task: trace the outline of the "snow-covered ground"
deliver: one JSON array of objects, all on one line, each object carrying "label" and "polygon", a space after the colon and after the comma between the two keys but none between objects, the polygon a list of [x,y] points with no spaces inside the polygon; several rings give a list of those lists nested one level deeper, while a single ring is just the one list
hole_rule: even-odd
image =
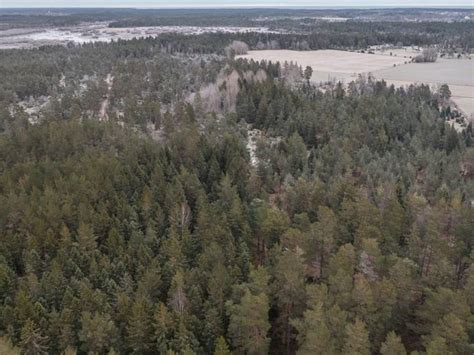
[{"label": "snow-covered ground", "polygon": [[258,160],[256,152],[257,148],[257,141],[263,137],[262,131],[257,129],[252,129],[252,125],[247,125],[248,134],[247,143],[247,150],[249,151],[250,157],[251,165],[255,167],[258,165]]},{"label": "snow-covered ground", "polygon": [[155,37],[164,33],[178,33],[192,35],[207,33],[239,33],[250,32],[269,33],[274,32],[265,27],[207,27],[183,26],[132,27],[120,28],[109,28],[108,23],[101,22],[63,28],[25,29],[0,31],[0,49],[17,48],[32,48],[48,44],[65,44],[69,42],[79,43],[96,42],[108,42],[113,40],[122,39],[126,40],[143,37]]}]

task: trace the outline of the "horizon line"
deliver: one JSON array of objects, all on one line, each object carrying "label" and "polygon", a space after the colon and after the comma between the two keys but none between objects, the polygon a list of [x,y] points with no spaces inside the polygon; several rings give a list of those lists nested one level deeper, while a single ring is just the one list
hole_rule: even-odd
[{"label": "horizon line", "polygon": [[24,10],[29,9],[33,10],[38,9],[52,9],[56,10],[65,9],[110,9],[151,10],[166,10],[177,10],[212,9],[227,9],[231,10],[236,9],[254,9],[252,10],[261,9],[298,9],[305,10],[318,9],[322,10],[355,9],[362,9],[366,10],[377,9],[448,9],[457,9],[474,10],[474,5],[470,6],[466,5],[442,5],[426,4],[388,5],[351,5],[329,6],[322,5],[320,6],[308,6],[304,5],[298,6],[272,4],[244,5],[230,5],[218,6],[220,5],[203,5],[191,6],[187,5],[179,6],[146,6],[142,7],[138,6],[70,6],[53,7],[49,6],[22,7],[4,6],[0,7],[0,13],[2,9]]}]

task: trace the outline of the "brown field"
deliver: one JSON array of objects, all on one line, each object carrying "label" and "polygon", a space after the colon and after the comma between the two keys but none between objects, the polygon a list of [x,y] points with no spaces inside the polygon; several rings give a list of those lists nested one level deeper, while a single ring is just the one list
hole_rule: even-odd
[{"label": "brown field", "polygon": [[344,77],[354,75],[358,73],[367,72],[393,67],[394,64],[398,65],[404,63],[407,59],[400,57],[395,57],[386,55],[366,54],[354,52],[331,50],[305,51],[279,50],[262,50],[260,51],[251,51],[246,55],[238,56],[241,58],[247,58],[257,60],[267,60],[277,62],[293,61],[304,67],[311,66],[315,72],[343,74]]}]

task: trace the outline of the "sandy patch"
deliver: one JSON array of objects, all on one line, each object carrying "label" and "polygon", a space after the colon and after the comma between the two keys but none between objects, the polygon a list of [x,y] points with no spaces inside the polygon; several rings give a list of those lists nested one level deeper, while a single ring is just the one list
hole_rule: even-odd
[{"label": "sandy patch", "polygon": [[112,88],[113,82],[114,77],[109,73],[106,78],[105,81],[107,85],[107,92],[104,99],[101,104],[100,110],[100,114],[99,116],[101,120],[108,120],[109,117],[107,112],[109,107],[110,101],[110,93]]}]

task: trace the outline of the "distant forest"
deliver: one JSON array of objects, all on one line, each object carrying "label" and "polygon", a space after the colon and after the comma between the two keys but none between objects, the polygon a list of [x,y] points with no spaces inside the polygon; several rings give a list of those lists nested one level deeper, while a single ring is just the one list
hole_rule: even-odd
[{"label": "distant forest", "polygon": [[[410,46],[425,46],[438,45],[446,49],[459,49],[469,53],[474,47],[474,21],[464,21],[463,13],[474,17],[474,11],[467,10],[411,9],[374,10],[367,11],[351,9],[339,10],[278,10],[272,9],[226,10],[207,9],[199,10],[145,10],[123,9],[102,10],[86,9],[66,10],[62,9],[40,10],[28,10],[0,9],[0,29],[27,27],[64,27],[78,25],[85,22],[107,21],[110,28],[160,26],[202,26],[265,27],[278,33],[258,33],[226,34],[223,41],[228,42],[231,38],[243,40],[253,48],[257,48],[277,40],[280,48],[301,50],[334,48],[355,49],[365,49],[369,46],[386,44]],[[348,19],[343,22],[329,22],[323,19],[329,17]],[[212,51],[217,51],[225,47],[221,41],[213,45]],[[212,46],[214,38],[203,38]]]}]

